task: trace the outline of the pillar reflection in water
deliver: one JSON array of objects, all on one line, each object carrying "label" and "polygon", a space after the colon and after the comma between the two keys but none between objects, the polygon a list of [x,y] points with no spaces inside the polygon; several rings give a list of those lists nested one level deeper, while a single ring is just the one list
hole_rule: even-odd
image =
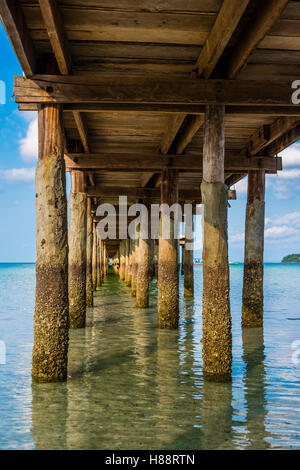
[{"label": "pillar reflection in water", "polygon": [[45,450],[49,449],[54,450],[64,450],[68,448],[66,440],[67,406],[68,400],[67,391],[68,383],[46,384],[38,384],[32,383],[32,423],[31,434],[35,450]]},{"label": "pillar reflection in water", "polygon": [[242,332],[243,348],[243,358],[246,367],[245,376],[245,382],[244,386],[247,411],[247,427],[248,433],[247,437],[250,448],[259,449],[265,449],[270,446],[266,440],[267,436],[265,424],[266,414],[267,416],[266,403],[265,376],[265,368],[264,361],[265,357],[264,348],[264,337],[263,328],[258,328],[248,329],[244,328]]}]

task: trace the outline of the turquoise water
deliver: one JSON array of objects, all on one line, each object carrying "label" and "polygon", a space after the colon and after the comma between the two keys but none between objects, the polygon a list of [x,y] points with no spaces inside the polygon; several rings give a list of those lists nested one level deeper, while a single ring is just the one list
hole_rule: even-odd
[{"label": "turquoise water", "polygon": [[233,325],[233,384],[214,384],[203,382],[201,350],[201,288],[202,266],[195,266],[196,300],[180,300],[181,318],[179,331],[159,331],[156,327],[156,284],[151,285],[151,309],[138,310],[128,288],[113,275],[108,276],[103,287],[97,292],[96,307],[88,312],[88,327],[83,330],[71,331],[69,362],[70,379],[65,384],[31,385],[31,359],[35,272],[34,265],[1,264],[0,269],[0,340],[6,344],[6,364],[0,364],[0,449],[266,449],[270,448],[287,449],[300,448],[300,355],[292,347],[294,341],[300,341],[300,265],[265,265],[265,329],[240,330],[242,278],[243,266],[231,266],[231,290]]}]

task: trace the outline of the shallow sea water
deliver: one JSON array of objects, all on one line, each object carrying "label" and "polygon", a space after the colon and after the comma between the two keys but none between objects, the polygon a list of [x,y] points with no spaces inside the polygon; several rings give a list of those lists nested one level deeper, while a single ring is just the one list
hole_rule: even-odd
[{"label": "shallow sea water", "polygon": [[6,364],[0,364],[0,449],[194,449],[297,449],[300,445],[300,265],[265,264],[265,314],[264,329],[240,330],[243,266],[231,266],[231,300],[233,323],[233,379],[231,384],[214,384],[203,381],[201,349],[201,302],[202,266],[195,266],[196,299],[185,300],[182,295],[182,278],[180,288],[180,326],[178,331],[161,331],[157,330],[156,283],[151,284],[151,307],[146,310],[135,308],[135,301],[126,285],[113,275],[109,275],[95,297],[95,309],[89,309],[86,329],[70,331],[69,380],[62,384],[31,384],[31,359],[34,300],[35,266],[23,264],[1,264],[0,269],[0,339],[6,346]]}]

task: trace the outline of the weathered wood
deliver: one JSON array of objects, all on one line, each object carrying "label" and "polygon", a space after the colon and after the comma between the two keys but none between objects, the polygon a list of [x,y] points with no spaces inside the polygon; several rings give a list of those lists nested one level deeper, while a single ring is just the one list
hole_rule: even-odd
[{"label": "weathered wood", "polygon": [[300,125],[298,125],[282,135],[278,138],[271,144],[267,146],[264,150],[265,154],[268,155],[275,155],[279,153],[300,139]]},{"label": "weathered wood", "polygon": [[[194,243],[193,239],[188,232],[186,228],[185,235],[185,244],[183,247],[183,257],[182,262],[184,278],[184,297],[194,297],[194,265],[193,267],[194,256],[193,243]],[[191,224],[193,225],[189,229],[193,232],[194,228],[194,224],[192,219]],[[187,221],[184,226],[187,227]]]},{"label": "weathered wood", "polygon": [[225,110],[224,106],[207,106],[205,118],[204,131],[203,160],[203,178],[206,183],[210,183],[219,182],[224,183],[224,175],[225,159],[224,155],[225,141]]},{"label": "weathered wood", "polygon": [[170,218],[165,206],[171,207],[174,204],[178,203],[178,174],[176,170],[171,170],[165,169],[162,174],[161,191],[161,203],[163,208],[161,212],[161,227],[170,220],[170,231],[169,238],[165,238],[161,230],[159,238],[158,280],[158,324],[159,328],[177,328],[179,320],[179,281],[178,258],[178,241],[175,237],[175,228],[174,219]]},{"label": "weathered wood", "polygon": [[97,235],[97,277],[96,288],[100,288],[102,283],[103,275],[103,268],[102,263],[103,263],[102,244],[100,239]]},{"label": "weathered wood", "polygon": [[25,22],[24,16],[19,4],[16,0],[0,0],[0,11],[1,21],[8,36],[26,77],[32,76],[36,71],[36,54],[32,39],[30,36],[27,26]]},{"label": "weathered wood", "polygon": [[138,257],[139,239],[136,240],[132,239],[131,240],[132,251],[131,256],[131,292],[132,296],[136,296],[137,279],[138,263]]},{"label": "weathered wood", "polygon": [[186,148],[193,138],[194,136],[202,126],[204,122],[204,116],[189,116],[188,121],[187,119],[186,125],[183,126],[179,136],[178,137],[175,147],[176,154],[181,154]]},{"label": "weathered wood", "polygon": [[[64,111],[69,112],[78,111],[88,113],[105,113],[109,111],[144,113],[159,114],[165,114],[169,115],[176,114],[180,112],[185,114],[196,115],[204,115],[205,111],[205,105],[181,104],[156,104],[124,103],[120,104],[108,103],[79,103],[77,104],[64,104],[63,107]],[[286,106],[278,106],[260,105],[259,107],[246,105],[240,106],[235,105],[226,107],[226,115],[235,116],[292,116],[299,117],[299,109],[291,104]],[[17,108],[21,111],[38,111],[38,104],[34,103],[20,103]]]},{"label": "weathered wood", "polygon": [[[117,197],[121,195],[125,195],[131,198],[137,199],[152,198],[156,199],[160,197],[160,190],[155,188],[150,188],[128,187],[130,186],[122,187],[112,187],[98,184],[94,187],[88,187],[86,190],[87,195],[91,197]],[[200,188],[188,189],[179,189],[179,201],[185,201],[189,200],[201,203],[201,193]],[[229,195],[230,195],[229,199],[236,199],[236,196],[234,192],[230,192]]]},{"label": "weathered wood", "polygon": [[144,201],[145,206],[146,205],[148,213],[148,222],[147,227],[141,224],[140,231],[140,236],[138,242],[138,264],[137,271],[136,294],[136,306],[141,308],[145,308],[149,307],[149,291],[150,269],[150,249],[151,241],[150,236],[151,214],[151,207],[148,201]]},{"label": "weathered wood", "polygon": [[87,258],[86,267],[86,307],[93,307],[93,266],[92,268],[93,260],[93,220],[91,214],[91,199],[87,197],[87,234],[86,238],[87,242],[86,247],[86,260]]},{"label": "weathered wood", "polygon": [[92,263],[92,274],[93,286],[93,290],[96,291],[97,287],[97,238],[96,227],[97,223],[95,222],[93,222],[93,244]]},{"label": "weathered wood", "polygon": [[126,252],[125,259],[125,282],[128,287],[132,286],[131,285],[131,280],[130,261],[130,254],[131,248],[130,243],[130,239],[126,239],[125,241],[126,243],[125,248]]},{"label": "weathered wood", "polygon": [[[36,75],[29,79],[22,77],[15,77],[15,99],[17,103],[116,103],[170,104],[174,103],[191,104],[213,104],[267,106],[288,106],[291,102],[292,81],[242,80],[204,80],[194,79],[190,80],[161,78],[155,79],[144,77],[120,76],[99,76],[95,77],[71,76]],[[299,109],[300,105],[293,105]]]},{"label": "weathered wood", "polygon": [[[198,77],[209,78],[238,24],[250,0],[224,0],[215,22],[208,36],[199,56],[194,69]],[[184,122],[187,118],[183,133],[178,137],[176,153],[182,153],[196,133],[203,124],[203,118],[191,118],[185,115],[180,114],[170,119],[170,123],[163,140],[161,147],[161,153],[166,153],[170,150],[171,146]]]},{"label": "weathered wood", "polygon": [[46,26],[51,45],[60,71],[61,75],[67,75],[71,73],[71,59],[66,37],[65,35],[61,12],[60,13],[58,4],[56,0],[39,0],[39,3],[44,22]]},{"label": "weathered wood", "polygon": [[86,289],[87,243],[86,237],[87,233],[87,197],[84,191],[84,173],[76,170],[71,175],[71,192],[69,196],[69,287],[69,304],[70,328],[81,328],[85,326],[86,316]]},{"label": "weathered wood", "polygon": [[213,380],[229,380],[231,376],[232,353],[231,336],[231,321],[229,291],[228,238],[227,225],[227,188],[224,183],[224,107],[208,106],[204,128],[204,139],[203,158],[204,164],[203,173],[204,179],[201,187],[204,206],[204,233],[203,256],[203,352],[203,371],[206,378]]},{"label": "weathered wood", "polygon": [[36,297],[34,321],[34,341],[32,363],[32,376],[35,381],[48,382],[65,380],[67,375],[68,336],[69,324],[68,291],[68,252],[67,229],[67,202],[65,184],[65,168],[63,154],[64,146],[62,124],[62,111],[60,106],[54,105],[40,107],[39,116],[39,156],[36,173],[36,212],[37,236],[36,287]]},{"label": "weathered wood", "polygon": [[248,28],[243,32],[242,36],[233,50],[228,60],[227,75],[228,78],[232,78],[236,76],[239,71],[243,68],[251,54],[278,19],[290,0],[264,0],[263,4],[260,2],[257,8],[257,12],[255,16],[249,24]]},{"label": "weathered wood", "polygon": [[160,151],[163,155],[168,153],[175,138],[184,121],[187,115],[180,113],[171,117],[168,122],[168,126],[166,130],[160,147]]},{"label": "weathered wood", "polygon": [[78,112],[79,111],[74,111],[73,114],[74,118],[80,137],[84,150],[86,153],[90,153],[90,149],[88,141],[88,133],[84,120],[82,113]]},{"label": "weathered wood", "polygon": [[249,3],[249,0],[224,0],[215,22],[206,41],[198,59],[195,67],[198,77],[209,78],[231,38],[239,22]]},{"label": "weathered wood", "polygon": [[277,139],[281,137],[285,133],[297,126],[300,122],[300,118],[285,117],[281,117],[268,126],[265,125],[253,134],[249,141],[246,151],[249,155],[254,155],[261,151]]},{"label": "weathered wood", "polygon": [[126,241],[124,240],[122,240],[120,244],[120,268],[119,270],[120,280],[125,280],[125,276],[126,260]]},{"label": "weathered wood", "polygon": [[264,241],[265,203],[265,173],[262,169],[261,171],[250,171],[248,177],[248,193],[246,217],[245,243],[244,278],[243,293],[242,324],[245,327],[261,327],[263,323],[263,276],[264,268],[263,263]]}]

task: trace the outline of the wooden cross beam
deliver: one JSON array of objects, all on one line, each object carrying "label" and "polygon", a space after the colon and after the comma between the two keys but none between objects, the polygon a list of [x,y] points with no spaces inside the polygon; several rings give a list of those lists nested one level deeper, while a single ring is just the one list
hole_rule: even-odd
[{"label": "wooden cross beam", "polygon": [[[61,75],[68,75],[72,73],[71,62],[71,55],[69,49],[68,42],[64,31],[64,27],[61,13],[58,4],[56,0],[39,0],[40,7],[44,22],[46,26],[51,45],[60,71]],[[90,152],[88,140],[88,133],[85,125],[84,118],[80,112],[74,110],[73,115],[78,131],[83,147],[86,153]]]},{"label": "wooden cross beam", "polygon": [[[126,197],[141,199],[145,198],[160,199],[161,192],[160,189],[152,188],[124,187],[113,187],[102,185],[97,185],[94,187],[87,187],[86,192],[88,196],[93,197],[103,197],[101,198],[109,197],[128,196]],[[200,188],[186,189],[179,189],[179,200],[184,201],[193,201],[201,204],[201,192]],[[235,191],[230,190],[228,193],[228,199],[236,199]]]},{"label": "wooden cross beam", "polygon": [[[181,170],[202,172],[203,164],[202,156],[196,155],[166,155],[152,154],[148,155],[144,154],[99,154],[95,153],[93,154],[71,154],[65,155],[66,169],[71,170],[77,169],[86,170],[128,171],[139,171],[148,172],[152,170],[160,171],[165,167]],[[225,171],[243,171],[263,169],[276,172],[282,169],[282,158],[278,158],[259,156],[251,158],[239,155],[227,155],[225,159]]]},{"label": "wooden cross beam", "polygon": [[[154,113],[172,115],[179,112],[196,116],[205,114],[205,105],[181,104],[157,104],[153,103],[149,104],[137,103],[68,103],[63,105],[64,112],[73,112],[75,111],[87,113],[104,113],[108,111],[129,112],[135,112]],[[253,106],[226,106],[226,115],[235,116],[254,116],[275,117],[282,116],[299,117],[299,110],[295,105],[291,104],[286,106],[271,106],[267,105]],[[19,103],[18,108],[21,111],[38,111],[38,104],[34,103]]]},{"label": "wooden cross beam", "polygon": [[32,76],[36,71],[36,55],[34,45],[27,28],[23,14],[18,1],[14,0],[0,0],[0,12],[2,23],[11,42],[26,77]]},{"label": "wooden cross beam", "polygon": [[[119,103],[170,104],[176,103],[202,105],[212,104],[266,106],[290,106],[292,94],[292,81],[242,80],[195,80],[167,78],[151,78],[132,76],[99,76],[95,77],[75,76],[36,75],[30,79],[22,77],[15,77],[15,83],[14,92],[17,103]],[[300,110],[300,105],[294,105],[296,109]]]}]

